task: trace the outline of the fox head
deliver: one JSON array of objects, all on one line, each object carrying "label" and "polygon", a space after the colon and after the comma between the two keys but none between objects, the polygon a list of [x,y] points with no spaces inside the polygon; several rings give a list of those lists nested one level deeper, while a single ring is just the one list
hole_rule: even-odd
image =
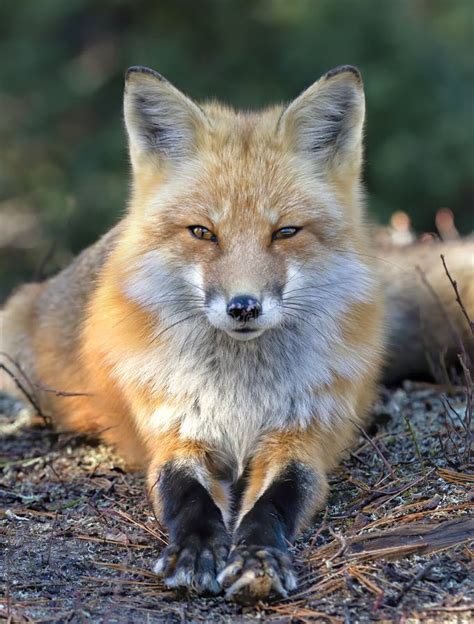
[{"label": "fox head", "polygon": [[361,77],[356,67],[342,66],[330,71],[286,107],[279,106],[256,113],[240,113],[214,103],[201,106],[184,95],[159,74],[144,67],[131,67],[126,76],[124,108],[133,176],[124,267],[124,292],[136,303],[156,313],[169,327],[198,320],[238,340],[252,340],[269,330],[284,330],[307,324],[325,333],[351,301],[363,300],[371,278],[360,251],[364,235],[360,180],[364,115],[364,95]]}]

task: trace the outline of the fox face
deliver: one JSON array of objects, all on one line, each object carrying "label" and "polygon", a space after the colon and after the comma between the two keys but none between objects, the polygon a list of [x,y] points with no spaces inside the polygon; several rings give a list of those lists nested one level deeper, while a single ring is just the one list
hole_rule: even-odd
[{"label": "fox face", "polygon": [[129,219],[135,236],[124,266],[124,289],[129,297],[173,326],[187,321],[223,333],[238,341],[252,341],[270,329],[282,331],[310,326],[336,334],[338,318],[353,301],[363,301],[371,285],[370,272],[357,253],[363,234],[360,201],[361,138],[364,113],[364,98],[360,75],[352,68],[344,67],[323,77],[286,108],[277,107],[258,113],[241,114],[218,105],[197,106],[154,71],[133,67],[128,73],[125,98],[125,118],[129,139],[134,181]]}]

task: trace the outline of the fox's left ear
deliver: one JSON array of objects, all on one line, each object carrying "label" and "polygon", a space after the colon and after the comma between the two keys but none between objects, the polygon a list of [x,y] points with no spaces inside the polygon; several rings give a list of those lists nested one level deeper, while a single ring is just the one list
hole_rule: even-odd
[{"label": "fox's left ear", "polygon": [[362,139],[365,110],[365,100],[362,80],[359,72],[354,66],[340,66],[330,71],[305,91],[285,109],[280,119],[278,129],[285,137],[295,151],[302,152],[312,156],[319,168],[355,172],[359,172],[362,156]]},{"label": "fox's left ear", "polygon": [[142,162],[144,156],[147,161],[155,160],[161,163],[173,163],[191,156],[195,150],[200,129],[208,125],[207,119],[201,108],[155,71],[141,66],[128,68],[125,80],[124,105],[124,115],[129,141],[131,159],[134,166]]}]

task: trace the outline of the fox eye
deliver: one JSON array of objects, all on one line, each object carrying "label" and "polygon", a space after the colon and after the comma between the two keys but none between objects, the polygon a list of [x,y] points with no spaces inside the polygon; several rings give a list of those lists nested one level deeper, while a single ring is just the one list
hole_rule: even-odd
[{"label": "fox eye", "polygon": [[194,226],[189,226],[189,230],[194,237],[199,239],[217,243],[217,236],[207,228],[203,226],[196,225]]},{"label": "fox eye", "polygon": [[280,229],[272,233],[272,240],[288,239],[292,237],[302,228],[298,227],[288,226]]}]

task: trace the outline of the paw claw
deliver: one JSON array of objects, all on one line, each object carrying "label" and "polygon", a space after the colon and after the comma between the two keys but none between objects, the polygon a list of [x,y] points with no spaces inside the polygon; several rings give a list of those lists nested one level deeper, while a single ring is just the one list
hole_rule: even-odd
[{"label": "paw claw", "polygon": [[163,574],[165,566],[165,563],[163,558],[159,558],[155,564],[153,568],[153,572],[157,575],[161,576]]},{"label": "paw claw", "polygon": [[286,599],[289,591],[296,589],[296,578],[292,570],[289,557],[284,553],[273,547],[264,548],[242,546],[234,549],[230,555],[228,564],[218,576],[218,582],[225,588],[227,587],[225,595],[226,599],[247,603],[251,603],[261,599],[268,598],[272,592]]},{"label": "paw claw", "polygon": [[154,573],[158,575],[163,577],[167,576],[170,570],[175,566],[177,559],[178,552],[174,546],[167,546],[162,552],[153,569]]},{"label": "paw claw", "polygon": [[296,589],[297,587],[297,580],[295,574],[291,571],[286,571],[284,574],[284,584],[286,588],[288,591],[292,591]]},{"label": "paw claw", "polygon": [[243,561],[239,561],[226,566],[219,574],[216,580],[223,586],[233,582],[229,579],[233,579],[242,569],[243,565]]},{"label": "paw claw", "polygon": [[178,570],[174,575],[165,578],[164,581],[167,587],[171,588],[182,587],[190,586],[192,582],[192,575],[191,571]]},{"label": "paw claw", "polygon": [[210,573],[204,573],[203,575],[198,575],[195,579],[193,588],[199,593],[207,592],[215,595],[221,592],[221,587],[217,580],[215,576]]},{"label": "paw claw", "polygon": [[281,596],[285,598],[288,596],[288,592],[286,590],[283,586],[281,580],[278,575],[273,574],[273,578],[272,589]]},{"label": "paw claw", "polygon": [[222,590],[217,578],[217,574],[223,561],[224,555],[228,554],[228,548],[222,545],[224,540],[222,536],[217,539],[203,539],[195,535],[189,535],[182,544],[173,544],[165,548],[158,559],[153,569],[156,574],[163,578],[164,584],[170,588],[188,588],[200,594],[217,594]]},{"label": "paw claw", "polygon": [[256,579],[256,573],[252,570],[248,570],[228,588],[225,594],[225,599],[230,599],[240,592],[240,590],[249,585]]}]

